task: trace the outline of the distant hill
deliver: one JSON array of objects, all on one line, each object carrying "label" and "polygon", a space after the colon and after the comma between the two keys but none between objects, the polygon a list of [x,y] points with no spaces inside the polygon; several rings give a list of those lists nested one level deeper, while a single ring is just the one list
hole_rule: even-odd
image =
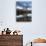
[{"label": "distant hill", "polygon": [[32,13],[32,10],[20,9],[16,9],[16,15],[21,15],[25,14]]}]

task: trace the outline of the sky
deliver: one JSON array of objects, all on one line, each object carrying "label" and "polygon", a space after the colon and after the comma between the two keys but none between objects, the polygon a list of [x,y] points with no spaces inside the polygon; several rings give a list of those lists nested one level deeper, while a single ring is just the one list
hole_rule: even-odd
[{"label": "sky", "polygon": [[[15,4],[15,0],[0,0],[0,32],[2,28],[10,27],[8,28],[12,29],[13,32],[13,28],[15,30],[16,29],[21,30],[23,33],[23,41],[25,46],[25,42],[26,43],[32,40],[33,39],[37,38],[38,37],[42,37],[46,38],[46,0],[32,0],[32,22],[26,22],[22,23],[24,22],[20,23],[19,23],[15,21],[16,19],[16,13],[15,9],[16,11],[15,7],[16,9]],[[28,1],[30,0],[26,0]],[[41,3],[41,1],[42,1],[42,2]]]},{"label": "sky", "polygon": [[17,1],[16,3],[16,7],[17,6],[24,8],[31,8],[32,6],[32,2],[30,1],[19,1],[21,2]]},{"label": "sky", "polygon": [[32,1],[16,1],[16,8],[20,9],[27,8],[27,10],[32,10]]}]

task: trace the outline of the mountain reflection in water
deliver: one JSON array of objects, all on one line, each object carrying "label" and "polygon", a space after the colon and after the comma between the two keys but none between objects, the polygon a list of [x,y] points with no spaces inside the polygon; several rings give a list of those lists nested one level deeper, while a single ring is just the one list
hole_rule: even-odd
[{"label": "mountain reflection in water", "polygon": [[23,21],[21,22],[26,21],[24,22],[28,21],[32,21],[32,15],[31,14],[27,14],[27,16],[25,15],[26,16],[22,15],[16,16],[16,21]]}]

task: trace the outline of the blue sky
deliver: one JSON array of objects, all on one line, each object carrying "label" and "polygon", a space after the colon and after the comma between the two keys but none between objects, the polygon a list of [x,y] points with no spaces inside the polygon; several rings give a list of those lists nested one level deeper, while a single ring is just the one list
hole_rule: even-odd
[{"label": "blue sky", "polygon": [[30,1],[17,1],[16,3],[16,7],[17,6],[24,8],[32,8],[32,2]]},{"label": "blue sky", "polygon": [[16,8],[20,9],[27,8],[28,10],[32,10],[32,1],[16,1]]}]

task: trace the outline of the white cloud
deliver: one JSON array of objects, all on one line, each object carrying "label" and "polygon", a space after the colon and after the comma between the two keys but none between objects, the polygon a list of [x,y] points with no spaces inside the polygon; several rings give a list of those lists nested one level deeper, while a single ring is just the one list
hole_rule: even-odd
[{"label": "white cloud", "polygon": [[23,9],[23,7],[21,7],[17,6],[18,9]]}]

